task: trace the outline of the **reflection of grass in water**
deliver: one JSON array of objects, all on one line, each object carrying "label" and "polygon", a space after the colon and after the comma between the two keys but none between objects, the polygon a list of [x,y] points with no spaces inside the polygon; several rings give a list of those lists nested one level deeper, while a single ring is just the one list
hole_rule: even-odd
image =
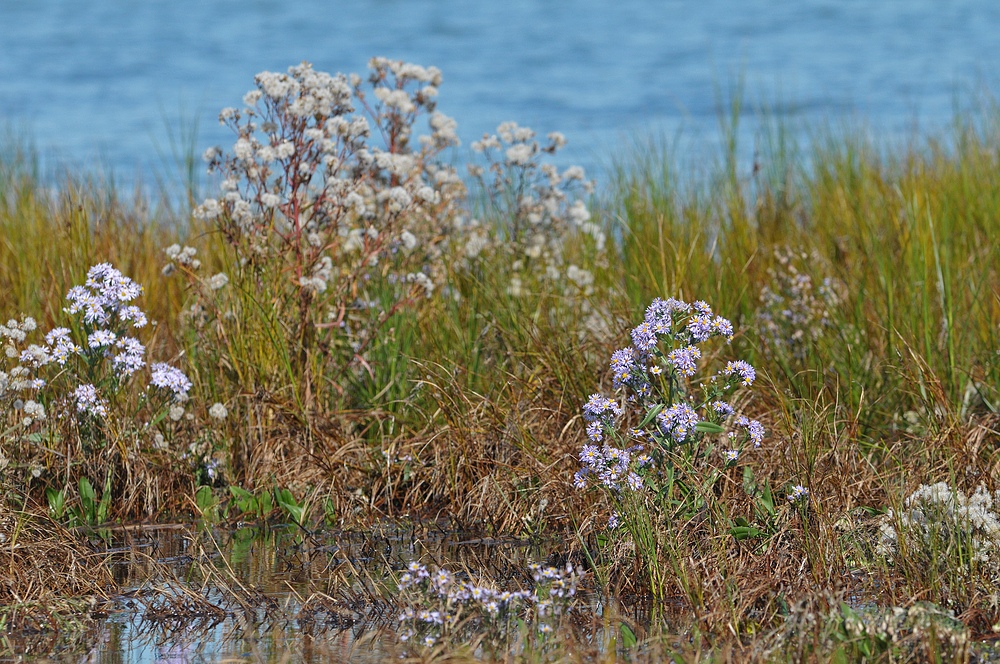
[{"label": "reflection of grass in water", "polygon": [[[64,293],[92,263],[108,260],[144,287],[143,306],[159,324],[149,341],[159,356],[182,358],[196,386],[198,418],[215,401],[226,402],[230,417],[211,426],[181,425],[165,451],[144,444],[132,474],[116,474],[114,514],[127,518],[190,512],[197,487],[185,455],[191,442],[209,443],[228,466],[223,480],[258,495],[280,486],[307,507],[309,528],[380,517],[449,518],[493,535],[563,536],[564,552],[592,562],[611,594],[625,599],[649,592],[627,545],[607,547],[593,526],[608,521],[602,505],[569,489],[584,428],[575,419],[588,394],[611,385],[604,363],[652,296],[704,298],[739,328],[732,350],[759,369],[754,413],[771,433],[750,459],[756,477],[777,487],[809,486],[810,510],[796,513],[785,505],[770,536],[735,543],[712,524],[754,514],[754,501],[738,477],[720,484],[715,500],[726,512],[695,514],[663,538],[673,573],[662,580],[664,601],[680,607],[678,616],[663,610],[630,628],[649,653],[735,652],[752,657],[758,636],[782,627],[792,606],[818,589],[877,597],[886,605],[907,605],[914,598],[945,601],[980,635],[1000,618],[978,580],[960,575],[921,575],[916,568],[875,558],[857,509],[895,506],[919,484],[945,480],[967,491],[993,475],[998,339],[1000,167],[996,109],[987,104],[973,120],[959,119],[951,136],[887,147],[857,131],[819,133],[812,145],[793,147],[783,130],[764,131],[757,164],[740,164],[734,148],[693,176],[681,171],[669,151],[647,143],[622,160],[593,212],[617,240],[605,265],[587,265],[587,246],[568,245],[565,252],[594,273],[594,294],[575,298],[542,280],[511,296],[509,259],[501,254],[451,278],[454,297],[432,298],[388,325],[364,367],[340,385],[344,393],[305,416],[279,383],[251,391],[217,355],[194,351],[187,331],[176,323],[186,297],[180,282],[160,277],[164,247],[178,240],[197,244],[208,275],[223,268],[222,239],[197,223],[167,218],[165,208],[133,200],[93,173],[43,181],[30,154],[11,143],[0,166],[0,307],[8,318],[28,312],[46,327],[61,319]],[[753,325],[778,250],[818,258],[795,267],[818,285],[828,276],[844,286],[827,326],[795,356],[757,338]],[[3,440],[4,486],[42,501],[45,488],[75,487],[81,473],[103,484],[102,458],[84,458],[68,437]],[[219,492],[219,519],[288,520],[277,513],[241,516],[228,496]],[[240,340],[249,359],[274,355],[266,337],[249,335]],[[623,632],[610,625],[599,647],[576,642],[581,651],[622,646]]]}]

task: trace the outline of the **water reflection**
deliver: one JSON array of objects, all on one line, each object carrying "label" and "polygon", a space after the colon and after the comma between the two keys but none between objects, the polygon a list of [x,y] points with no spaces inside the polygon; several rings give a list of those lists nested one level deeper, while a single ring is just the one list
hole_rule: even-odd
[{"label": "water reflection", "polygon": [[[393,575],[413,560],[487,578],[504,587],[523,587],[531,580],[527,568],[533,561],[563,561],[558,542],[534,542],[516,539],[496,539],[424,526],[405,528],[388,527],[364,532],[303,532],[296,528],[241,528],[234,530],[193,526],[113,532],[94,540],[94,545],[113,552],[113,572],[123,591],[102,609],[107,613],[90,632],[69,640],[33,644],[32,652],[77,661],[119,663],[156,662],[185,663],[213,661],[381,661],[399,656],[395,631],[398,609],[392,602]],[[595,595],[580,597],[590,624],[585,629],[585,640],[598,646],[607,641],[604,607]]]}]

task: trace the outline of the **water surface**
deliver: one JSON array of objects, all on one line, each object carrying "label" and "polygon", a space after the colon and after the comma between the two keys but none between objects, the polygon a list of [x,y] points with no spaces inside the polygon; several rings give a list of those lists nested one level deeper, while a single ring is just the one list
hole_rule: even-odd
[{"label": "water surface", "polygon": [[[155,167],[171,173],[169,126],[178,145],[191,142],[178,137],[181,128],[196,129],[196,149],[232,142],[214,120],[220,107],[237,105],[258,71],[283,69],[306,59],[325,71],[363,71],[370,56],[382,55],[440,67],[445,75],[439,110],[456,118],[465,144],[508,119],[546,131],[560,130],[571,140],[565,160],[596,167],[628,136],[651,131],[692,136],[695,150],[718,143],[717,111],[732,85],[744,78],[749,102],[769,101],[778,117],[807,125],[860,117],[882,136],[905,136],[915,128],[940,129],[980,88],[997,89],[995,38],[1000,30],[1000,4],[989,0],[879,2],[815,0],[781,3],[757,0],[694,3],[671,0],[462,2],[458,0],[354,0],[347,2],[252,0],[141,2],[122,0],[0,0],[0,120],[32,136],[44,155],[90,165],[97,159],[126,179]],[[754,141],[750,126],[743,140]]]}]

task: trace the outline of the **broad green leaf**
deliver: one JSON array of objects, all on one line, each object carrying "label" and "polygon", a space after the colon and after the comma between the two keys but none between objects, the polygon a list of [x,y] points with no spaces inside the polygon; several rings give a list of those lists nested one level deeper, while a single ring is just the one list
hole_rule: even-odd
[{"label": "broad green leaf", "polygon": [[726,430],[721,426],[715,423],[707,421],[697,422],[694,428],[695,432],[714,434],[722,433]]},{"label": "broad green leaf", "polygon": [[622,644],[625,649],[629,649],[635,646],[637,642],[637,637],[633,631],[626,623],[622,622],[620,626],[622,640]]},{"label": "broad green leaf", "polygon": [[211,487],[203,485],[196,491],[195,500],[197,507],[201,510],[203,514],[213,506],[214,502],[213,495]]},{"label": "broad green leaf", "polygon": [[229,485],[229,490],[233,497],[238,501],[244,501],[255,500],[256,497],[250,492],[237,486]]},{"label": "broad green leaf", "polygon": [[651,408],[643,419],[639,424],[637,428],[641,428],[645,426],[650,422],[663,410],[664,406],[663,404],[657,404]]},{"label": "broad green leaf", "polygon": [[775,516],[776,513],[772,494],[769,485],[769,483],[765,482],[758,502],[764,507],[770,516]]},{"label": "broad green leaf", "polygon": [[738,526],[730,529],[730,533],[735,539],[740,540],[759,537],[765,534],[760,529],[750,526]]},{"label": "broad green leaf", "polygon": [[93,503],[96,499],[96,495],[92,485],[87,478],[81,478],[79,482],[79,487],[81,499]]}]

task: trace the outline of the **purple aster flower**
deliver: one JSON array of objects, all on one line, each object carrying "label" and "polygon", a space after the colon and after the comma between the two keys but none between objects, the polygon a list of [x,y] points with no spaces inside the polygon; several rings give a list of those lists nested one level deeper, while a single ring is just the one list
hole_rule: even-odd
[{"label": "purple aster flower", "polygon": [[611,357],[610,366],[613,372],[614,389],[620,389],[622,386],[631,385],[636,377],[641,375],[641,368],[636,359],[635,348],[629,348],[621,349],[614,352]]},{"label": "purple aster flower", "polygon": [[175,400],[183,400],[192,386],[190,381],[182,371],[164,363],[154,363],[151,368],[152,369],[150,383],[153,386],[173,392]]},{"label": "purple aster flower", "polygon": [[689,347],[672,350],[668,355],[668,360],[676,369],[680,374],[691,377],[697,372],[697,360],[701,358],[701,351],[695,346],[687,346]]},{"label": "purple aster flower", "polygon": [[728,341],[732,339],[734,332],[732,324],[729,320],[717,315],[712,322],[713,334],[725,337]]},{"label": "purple aster flower", "polygon": [[691,316],[688,321],[687,329],[693,340],[698,343],[708,340],[713,335],[713,329],[712,325],[713,321],[709,309],[709,314],[697,313]]},{"label": "purple aster flower", "polygon": [[124,321],[132,321],[134,328],[140,328],[145,326],[148,321],[146,315],[137,306],[131,305],[123,308],[119,313],[120,319]]},{"label": "purple aster flower", "polygon": [[600,419],[620,416],[622,413],[622,409],[615,401],[600,394],[593,394],[583,408],[585,421],[591,422]]},{"label": "purple aster flower", "polygon": [[723,372],[727,376],[737,375],[742,379],[741,383],[746,386],[750,386],[754,382],[756,375],[755,369],[747,362],[741,360],[737,361],[732,361],[728,362]]},{"label": "purple aster flower", "polygon": [[91,325],[98,324],[103,325],[107,323],[116,315],[123,321],[132,321],[136,327],[141,327],[147,323],[145,315],[136,306],[125,306],[129,302],[142,295],[142,288],[108,263],[101,263],[90,268],[84,286],[74,286],[67,293],[68,306],[65,310],[71,314],[82,313],[85,322]]},{"label": "purple aster flower", "polygon": [[75,354],[80,352],[80,348],[74,344],[71,338],[70,331],[66,328],[54,328],[45,337],[46,342],[49,346],[48,353],[51,360],[56,362],[61,365],[65,365],[70,355]]},{"label": "purple aster flower", "polygon": [[713,313],[711,307],[706,301],[699,300],[693,303],[692,303],[691,307],[697,314],[709,317],[713,316]]},{"label": "purple aster flower", "polygon": [[603,457],[598,447],[591,445],[584,445],[579,456],[581,463],[589,467],[594,468]]},{"label": "purple aster flower", "polygon": [[694,410],[684,403],[679,403],[661,412],[657,416],[659,427],[663,435],[671,437],[677,443],[682,443],[693,430],[695,425],[700,421]]},{"label": "purple aster flower", "polygon": [[808,488],[801,485],[795,485],[787,495],[787,498],[790,503],[795,504],[808,498],[809,492]]},{"label": "purple aster flower", "polygon": [[90,384],[84,384],[77,387],[72,394],[76,402],[77,410],[80,412],[88,413],[94,416],[105,417],[107,413],[105,402],[99,397],[96,388]]},{"label": "purple aster flower", "polygon": [[91,349],[95,349],[113,345],[116,340],[116,336],[112,331],[102,329],[91,333],[88,338],[88,345]]},{"label": "purple aster flower", "polygon": [[691,305],[679,300],[672,298],[665,300],[657,298],[647,307],[645,314],[645,319],[656,331],[658,326],[661,334],[669,331],[672,325],[672,316],[674,312],[686,313],[690,311]]},{"label": "purple aster flower", "polygon": [[115,342],[115,346],[120,352],[112,358],[112,362],[116,369],[124,376],[130,376],[145,365],[144,355],[145,353],[145,348],[137,339],[130,337],[121,337]]},{"label": "purple aster flower", "polygon": [[645,321],[632,330],[631,335],[634,347],[642,354],[646,355],[657,345],[658,339],[657,335],[649,321]]},{"label": "purple aster flower", "polygon": [[721,400],[716,401],[712,402],[711,406],[714,411],[723,416],[729,416],[734,414],[734,410],[731,405]]},{"label": "purple aster flower", "polygon": [[745,428],[748,438],[754,442],[754,447],[760,447],[765,433],[765,429],[759,421],[750,419],[741,415],[736,419],[735,424]]}]

